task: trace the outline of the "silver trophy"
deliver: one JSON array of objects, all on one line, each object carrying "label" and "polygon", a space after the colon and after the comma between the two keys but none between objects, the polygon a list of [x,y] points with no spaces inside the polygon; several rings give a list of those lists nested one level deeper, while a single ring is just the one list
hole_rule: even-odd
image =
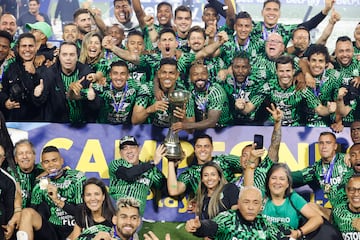
[{"label": "silver trophy", "polygon": [[167,153],[166,156],[169,161],[174,161],[179,160],[183,158],[183,152],[181,147],[179,138],[178,134],[173,132],[172,127],[171,129],[172,124],[180,121],[180,119],[174,116],[173,111],[177,108],[175,107],[183,108],[189,99],[190,93],[184,90],[174,90],[174,91],[170,93],[168,98],[169,100],[170,125],[170,126],[166,137],[164,141],[164,145],[165,145],[167,149]]}]

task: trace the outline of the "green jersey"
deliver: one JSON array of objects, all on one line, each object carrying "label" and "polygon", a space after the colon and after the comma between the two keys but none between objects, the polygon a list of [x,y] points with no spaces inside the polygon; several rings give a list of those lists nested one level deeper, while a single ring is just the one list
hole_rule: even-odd
[{"label": "green jersey", "polygon": [[129,70],[130,78],[135,80],[138,84],[147,84],[152,86],[153,84],[152,74],[152,70],[148,68],[145,67],[145,68],[135,64],[128,61],[126,61]]},{"label": "green jersey", "polygon": [[[85,114],[85,110],[82,101],[76,100],[71,100],[67,98],[67,104],[69,111],[69,116],[70,122],[75,123],[81,123],[86,121]],[[70,84],[79,80],[79,70],[75,70],[71,75],[67,75],[61,72],[61,80],[62,78],[64,84],[65,92],[68,92]],[[81,92],[82,97],[89,90],[87,89],[82,89]]]},{"label": "green jersey", "polygon": [[232,121],[232,115],[230,112],[229,104],[229,100],[225,91],[218,83],[212,83],[208,82],[205,91],[198,91],[194,88],[191,92],[190,100],[189,101],[193,102],[196,122],[204,120],[208,118],[208,111],[213,110],[220,111],[221,114],[217,123],[217,127],[224,127],[229,125]]},{"label": "green jersey", "polygon": [[353,175],[355,170],[351,169],[345,173],[344,174],[341,180],[341,184],[338,185],[334,190],[335,193],[336,191],[336,198],[333,198],[333,202],[331,202],[331,203],[334,208],[339,205],[346,204],[347,200],[346,190],[346,186],[349,180]]},{"label": "green jersey", "polygon": [[[153,81],[155,73],[159,70],[160,66],[160,62],[163,57],[161,53],[159,52],[154,52],[156,53],[146,54],[142,54],[140,57],[139,66],[143,68],[150,67],[148,68],[152,69],[152,74],[151,81]],[[180,57],[177,60],[177,66],[179,73],[180,71],[180,76],[181,80],[185,85],[188,84],[188,72],[192,63],[194,62],[195,58],[195,54],[193,53],[182,53]]]},{"label": "green jersey", "polygon": [[321,159],[317,161],[312,165],[300,171],[292,172],[293,181],[295,185],[300,185],[309,184],[312,188],[317,189],[321,188],[328,197],[330,203],[337,203],[337,199],[338,189],[342,182],[342,180],[352,169],[345,164],[344,159],[345,154],[341,153],[337,153],[331,163],[323,163]]},{"label": "green jersey", "polygon": [[[213,157],[211,161],[217,163],[223,171],[224,177],[228,182],[233,181],[235,177],[235,173],[241,172],[240,157],[233,155],[218,155]],[[201,178],[200,174],[202,165],[193,165],[180,174],[177,181],[184,183],[188,192],[192,193],[196,192],[200,182]]]},{"label": "green jersey", "polygon": [[267,28],[262,20],[254,24],[253,27],[252,31],[250,35],[252,39],[261,39],[265,41],[267,40],[269,34],[276,32],[277,33],[283,38],[284,45],[287,46],[287,45],[291,38],[293,30],[297,28],[299,24],[286,24],[278,23],[272,28]]},{"label": "green jersey", "polygon": [[16,174],[10,169],[12,168],[8,168],[9,173],[11,174],[20,185],[22,196],[22,208],[25,208],[30,206],[31,196],[32,191],[36,182],[36,177],[43,172],[43,170],[40,164],[35,164],[34,168],[30,173],[26,173],[22,171],[18,165],[16,165]]},{"label": "green jersey", "polygon": [[[243,219],[238,210],[229,210],[224,212],[219,213],[213,220],[201,220],[202,227],[200,227],[196,233],[196,235],[201,236],[209,236],[216,240],[244,240],[242,239],[251,240],[269,240],[282,239],[284,236],[276,226],[276,225],[269,223],[264,216],[260,215],[256,216],[255,220],[250,223]],[[198,232],[202,232],[202,234],[198,234]]]},{"label": "green jersey", "polygon": [[236,35],[230,40],[235,47],[233,55],[234,56],[244,53],[248,56],[250,61],[250,65],[252,66],[256,63],[258,56],[265,52],[265,41],[261,39],[255,39],[248,37],[244,45],[240,45],[237,40],[237,36]]},{"label": "green jersey", "polygon": [[230,111],[233,115],[233,119],[234,124],[239,125],[253,123],[255,116],[255,112],[245,115],[239,110],[235,107],[235,103],[237,98],[245,99],[246,103],[250,101],[250,96],[252,92],[256,92],[255,90],[257,86],[255,86],[254,81],[248,78],[242,83],[237,82],[232,75],[228,75],[225,81],[221,81],[218,83],[222,86],[226,93],[229,101],[229,105]]},{"label": "green jersey", "polygon": [[110,63],[107,59],[103,58],[101,58],[98,62],[90,64],[89,65],[92,70],[96,73],[97,72],[101,72],[103,75],[103,77],[108,78],[109,73],[110,69]]},{"label": "green jersey", "polygon": [[[332,102],[336,101],[335,96],[338,94],[334,92],[338,85],[341,80],[339,72],[333,69],[327,69],[320,75],[314,77],[316,86],[315,89],[312,89],[314,93],[320,100],[323,105],[326,106],[328,102]],[[306,116],[305,123],[307,126],[316,127],[325,127],[330,126],[330,116],[323,117],[317,114],[314,110],[315,109],[311,109],[304,107],[304,112],[303,116]]]},{"label": "green jersey", "polygon": [[[314,94],[310,88],[306,88],[302,90],[296,90],[296,86],[292,85],[286,89],[281,88],[278,82],[278,79],[272,79],[268,81],[270,82],[264,84],[260,90],[260,94],[256,95],[249,101],[255,105],[253,106],[258,107],[266,100],[264,99],[269,99],[271,103],[273,103],[282,110],[283,114],[282,123],[283,126],[296,126],[300,125],[300,107],[302,102],[305,101],[306,106],[311,109],[315,109],[316,107],[320,105],[320,101]],[[273,122],[272,118],[268,119]]]},{"label": "green jersey", "polygon": [[[147,171],[143,173],[133,182],[129,182],[124,180],[117,177],[116,172],[119,166],[123,167],[130,168],[134,166],[123,159],[116,159],[111,162],[109,166],[109,173],[110,177],[109,192],[112,197],[116,200],[120,198],[127,197],[132,197],[136,199],[140,202],[140,214],[143,215],[145,208],[147,196],[151,187],[154,187],[160,190],[165,183],[165,177],[162,173],[158,168],[154,167]],[[143,164],[141,161],[139,164]]]},{"label": "green jersey", "polygon": [[[212,82],[216,81],[218,74],[219,70],[226,69],[231,65],[235,48],[233,44],[229,41],[226,41],[219,49],[219,55],[215,57],[211,56],[203,58],[203,62],[206,67],[207,67],[209,80]],[[189,49],[188,52],[195,54],[196,54],[193,50]]]},{"label": "green jersey", "polygon": [[[67,169],[63,173],[59,178],[55,179],[49,179],[50,184],[53,184],[57,187],[58,197],[67,204],[71,204],[76,205],[82,203],[82,198],[83,184],[86,179],[85,175],[77,170]],[[43,188],[40,180],[35,186],[32,192],[31,201],[32,207],[36,208],[44,202],[48,205],[50,213],[49,222],[57,226],[62,226],[73,227],[75,223],[75,219],[74,216],[64,210],[64,209],[57,207],[50,197],[47,191],[47,188]]]},{"label": "green jersey", "polygon": [[[340,79],[342,79],[342,83],[341,81],[335,90],[336,95],[334,96],[337,97],[337,89],[343,86],[349,86],[354,77],[356,77],[360,76],[359,71],[360,73],[360,61],[359,61],[354,57],[353,56],[352,62],[347,66],[342,66],[339,62],[335,62],[334,66],[336,70],[340,71]],[[344,98],[344,104],[350,106],[352,110],[351,110],[347,116],[343,117],[342,121],[344,126],[350,126],[353,121],[355,120],[355,116],[357,107],[357,102],[355,98],[349,98],[350,94],[349,92]]]},{"label": "green jersey", "polygon": [[[274,163],[273,162],[269,157],[267,154],[266,157],[260,163],[256,168],[254,172],[254,186],[261,190],[262,193],[265,194],[265,187],[266,177],[267,173]],[[243,186],[243,176],[241,176],[233,182],[236,186],[241,189]]]},{"label": "green jersey", "polygon": [[99,115],[98,122],[102,123],[123,124],[131,124],[131,117],[133,108],[136,103],[142,96],[138,94],[140,87],[134,80],[128,79],[125,85],[122,89],[115,89],[111,83],[104,86],[99,84],[93,84],[93,88],[97,91],[99,96],[102,100],[102,106]]},{"label": "green jersey", "polygon": [[[147,120],[147,122],[159,127],[170,127],[171,114],[172,110],[170,104],[167,110],[165,111],[157,111],[153,113],[152,112]],[[145,88],[140,89],[139,94],[142,97],[137,99],[136,105],[141,107],[146,108],[152,105],[156,102],[156,99],[154,94],[153,89],[147,88],[143,87]],[[186,117],[189,118],[194,116],[194,108],[192,104],[192,102],[188,101],[186,105]],[[185,87],[177,80],[175,88],[175,90],[185,90]],[[163,100],[168,102],[168,93],[164,91],[164,96]]]},{"label": "green jersey", "polygon": [[[104,225],[94,225],[90,227],[85,229],[78,237],[77,240],[90,240],[94,239],[96,235],[100,232],[109,232],[113,229],[112,228]],[[117,238],[115,239],[120,239],[118,238]]]},{"label": "green jersey", "polygon": [[302,218],[300,211],[307,203],[305,199],[295,192],[292,192],[290,196],[285,198],[285,201],[281,205],[277,205],[273,203],[271,199],[266,198],[262,214],[266,217],[269,222],[277,224],[286,225],[292,229],[299,229],[299,223],[301,216]]},{"label": "green jersey", "polygon": [[[276,64],[275,60],[272,60],[268,58],[265,52],[263,54],[259,54],[256,59],[256,60],[251,67],[251,73],[249,77],[250,79],[254,81],[257,86],[261,86],[270,79],[272,79],[276,77],[277,76],[276,71]],[[300,72],[299,59],[300,58],[296,57],[294,59],[294,68],[296,73]]]},{"label": "green jersey", "polygon": [[360,213],[351,211],[347,203],[345,203],[333,209],[332,214],[333,223],[336,228],[341,232],[344,239],[347,240],[353,240],[360,239],[360,233],[353,225],[353,220],[356,219],[360,218]]}]

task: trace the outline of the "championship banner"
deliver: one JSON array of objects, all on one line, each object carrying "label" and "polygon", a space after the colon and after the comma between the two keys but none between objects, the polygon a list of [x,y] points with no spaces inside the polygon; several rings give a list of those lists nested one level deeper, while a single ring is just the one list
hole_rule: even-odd
[{"label": "championship banner", "polygon": [[[156,147],[163,142],[168,130],[148,125],[129,126],[121,125],[89,124],[79,127],[73,127],[67,124],[43,123],[6,123],[14,143],[21,139],[27,138],[35,144],[37,161],[39,162],[42,148],[48,145],[53,145],[59,148],[66,166],[84,172],[87,177],[95,177],[102,178],[107,185],[109,181],[108,165],[113,160],[119,158],[119,139],[126,135],[134,135],[141,146],[140,160],[145,161],[152,160]],[[320,158],[317,146],[317,142],[320,132],[331,130],[327,128],[282,127],[282,140],[279,154],[280,162],[286,162],[292,170],[299,170],[304,168]],[[254,126],[234,126],[221,129],[209,129],[204,132],[213,137],[214,145],[214,154],[232,154],[240,156],[242,148],[253,141],[254,134],[260,134],[264,136],[264,148],[270,147],[272,127]],[[193,214],[187,214],[187,198],[173,198],[167,197],[161,198],[150,191],[144,217],[156,221],[184,221],[193,217]],[[178,175],[191,163],[193,156],[193,143],[194,135],[180,132],[181,145],[187,157],[178,166]],[[337,140],[343,152],[352,144],[349,128],[345,128],[343,132],[337,135]],[[326,206],[330,203],[319,194],[315,193],[311,200]],[[165,158],[158,166],[167,177],[167,161]]]}]

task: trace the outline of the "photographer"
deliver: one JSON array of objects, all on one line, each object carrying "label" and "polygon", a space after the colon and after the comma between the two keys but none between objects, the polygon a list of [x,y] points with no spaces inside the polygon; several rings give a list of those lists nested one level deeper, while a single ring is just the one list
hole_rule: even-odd
[{"label": "photographer", "polygon": [[33,94],[35,86],[39,85],[40,79],[38,69],[36,69],[33,62],[36,54],[35,37],[29,33],[24,33],[19,36],[17,47],[17,53],[15,58],[9,61],[10,63],[3,73],[2,84],[3,88],[0,94],[0,106],[4,114],[7,121],[37,121],[41,119],[41,108],[34,106],[35,98]]}]

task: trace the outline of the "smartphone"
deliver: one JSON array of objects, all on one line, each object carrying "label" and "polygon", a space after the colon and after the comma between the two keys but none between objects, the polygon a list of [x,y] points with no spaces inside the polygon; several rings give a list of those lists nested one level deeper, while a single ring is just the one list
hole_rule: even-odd
[{"label": "smartphone", "polygon": [[254,143],[256,143],[255,149],[262,149],[263,147],[263,135],[261,135],[255,134],[254,137]]}]

